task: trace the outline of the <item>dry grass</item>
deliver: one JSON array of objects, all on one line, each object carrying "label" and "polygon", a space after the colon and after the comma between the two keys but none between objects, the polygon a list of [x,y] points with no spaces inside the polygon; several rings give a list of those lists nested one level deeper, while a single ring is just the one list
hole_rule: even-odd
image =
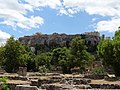
[{"label": "dry grass", "polygon": [[103,79],[101,80],[92,80],[91,83],[94,84],[120,84],[120,81],[119,80],[115,81],[107,81]]},{"label": "dry grass", "polygon": [[16,80],[8,80],[6,81],[10,84],[14,83],[15,84],[30,84],[30,82],[28,81]]},{"label": "dry grass", "polygon": [[48,79],[52,76],[30,76],[29,79]]},{"label": "dry grass", "polygon": [[0,77],[12,76],[18,76],[18,74],[16,73],[3,73],[5,74],[0,74]]}]

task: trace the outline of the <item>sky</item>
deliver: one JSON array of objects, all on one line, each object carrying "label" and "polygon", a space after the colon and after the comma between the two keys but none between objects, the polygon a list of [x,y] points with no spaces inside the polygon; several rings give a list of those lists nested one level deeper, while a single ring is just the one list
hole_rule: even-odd
[{"label": "sky", "polygon": [[107,36],[111,36],[112,37],[120,25],[120,0],[96,0],[98,1],[92,0],[0,0],[0,43],[4,43],[10,36],[14,36],[15,38],[24,37],[22,36],[32,35],[36,33],[36,32],[40,32],[44,34],[60,33],[73,34],[80,34],[86,32],[92,32],[96,31],[100,32],[101,35],[104,34]]}]

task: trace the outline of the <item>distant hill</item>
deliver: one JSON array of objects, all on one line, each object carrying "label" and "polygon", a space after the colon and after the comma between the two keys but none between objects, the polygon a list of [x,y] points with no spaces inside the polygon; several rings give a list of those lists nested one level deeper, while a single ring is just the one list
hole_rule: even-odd
[{"label": "distant hill", "polygon": [[91,52],[96,52],[96,47],[100,41],[101,39],[99,32],[86,32],[83,34],[74,34],[76,35],[61,34],[56,33],[50,34],[45,34],[37,33],[31,36],[27,36],[21,37],[19,39],[20,42],[26,45],[28,45],[32,47],[35,47],[37,49],[41,49],[46,48],[46,50],[48,50],[58,47],[65,47],[63,46],[69,47],[69,44],[72,39],[78,36],[82,36],[80,37],[85,40],[85,43],[88,47],[88,51]]}]

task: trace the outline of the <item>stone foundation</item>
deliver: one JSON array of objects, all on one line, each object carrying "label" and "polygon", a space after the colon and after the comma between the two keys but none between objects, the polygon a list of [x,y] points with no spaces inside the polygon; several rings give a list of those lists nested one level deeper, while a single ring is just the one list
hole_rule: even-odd
[{"label": "stone foundation", "polygon": [[89,75],[85,75],[84,78],[97,79],[95,80],[100,79],[104,79],[105,75],[97,75],[87,74]]},{"label": "stone foundation", "polygon": [[54,84],[45,84],[41,86],[42,89],[49,90],[74,90],[79,89],[77,90],[82,89],[91,89],[91,86],[87,85],[71,85],[59,84],[60,85]]},{"label": "stone foundation", "polygon": [[19,67],[18,75],[21,76],[26,76],[27,74],[27,67]]},{"label": "stone foundation", "polygon": [[120,84],[90,84],[91,87],[97,89],[120,89]]},{"label": "stone foundation", "polygon": [[[30,76],[31,79],[29,79],[29,75],[26,80],[21,78],[24,78],[20,76],[6,76],[11,80],[8,80],[8,85],[10,88],[10,90],[72,90],[87,89],[120,89],[120,85],[119,83],[118,85],[119,81],[117,81],[118,83],[115,82],[115,84],[111,84],[111,81],[108,85],[106,81],[101,83],[106,83],[106,84],[102,84],[97,80],[98,81],[96,82],[92,82],[95,81],[97,81],[89,78],[88,77],[86,78],[82,76],[84,75],[81,75],[77,74],[79,75],[65,74],[66,75],[62,74],[63,75],[57,74],[45,74],[47,75],[40,74],[36,74],[38,75],[42,75],[40,76],[36,76],[38,77],[33,76],[33,78]],[[2,90],[2,86],[3,84],[1,81],[0,83],[0,90]],[[103,81],[105,80],[101,80],[99,81]],[[95,76],[94,78],[96,78]],[[91,82],[91,80],[93,81]],[[40,88],[42,89],[39,89]]]},{"label": "stone foundation", "polygon": [[2,90],[3,84],[3,82],[0,82],[0,90]]},{"label": "stone foundation", "polygon": [[41,90],[36,87],[36,86],[24,85],[17,85],[15,89],[16,90]]}]

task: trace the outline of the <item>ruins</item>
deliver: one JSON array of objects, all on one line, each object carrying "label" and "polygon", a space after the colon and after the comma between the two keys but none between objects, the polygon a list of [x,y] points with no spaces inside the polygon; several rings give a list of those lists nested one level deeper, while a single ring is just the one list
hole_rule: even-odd
[{"label": "ruins", "polygon": [[[32,73],[28,72],[27,80],[25,80],[21,78],[21,80],[16,79],[17,75],[18,74],[14,75],[11,75],[11,78],[10,78],[10,74],[6,75],[4,74],[4,76],[8,78],[9,79],[11,80],[6,81],[8,82],[8,87],[9,85],[10,90],[71,90],[88,89],[120,89],[120,81],[111,81],[113,82],[103,80],[104,78],[103,76],[103,79],[99,79],[95,78],[94,79],[88,78],[84,75],[82,74],[67,74],[51,73],[43,74],[36,72]],[[0,89],[1,88],[3,84],[1,81],[0,85]],[[3,77],[3,75],[1,75],[0,76],[1,77]]]}]

